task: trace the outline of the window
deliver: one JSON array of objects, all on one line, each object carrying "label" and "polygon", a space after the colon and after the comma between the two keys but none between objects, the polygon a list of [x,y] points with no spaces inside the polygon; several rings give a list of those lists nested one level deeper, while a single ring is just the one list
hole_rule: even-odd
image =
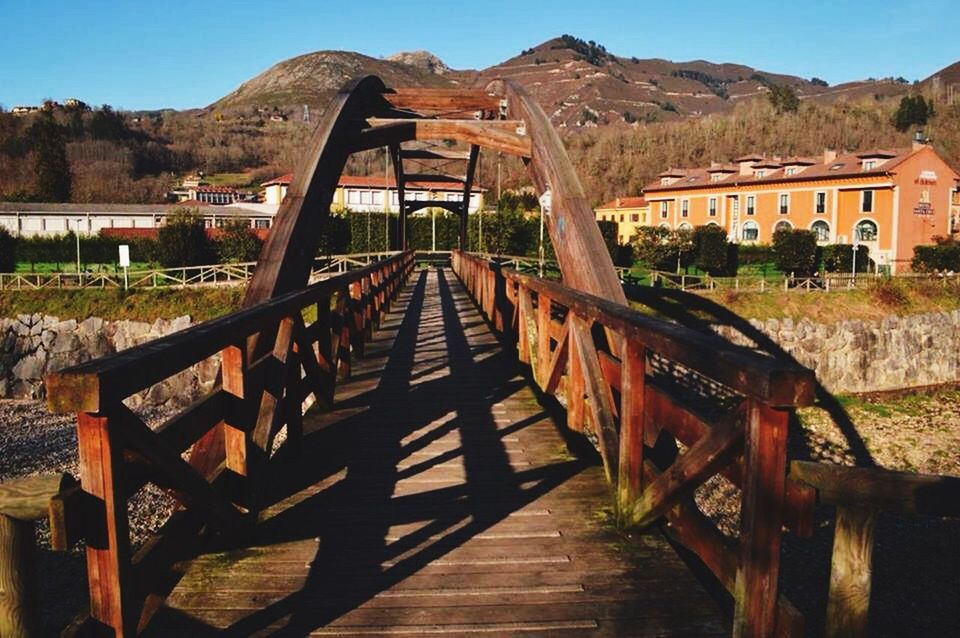
[{"label": "window", "polygon": [[755,171],[755,178],[763,178],[765,174],[765,170],[759,170]]},{"label": "window", "polygon": [[746,210],[746,214],[751,216],[755,214],[755,196],[749,195],[747,197]]},{"label": "window", "polygon": [[861,198],[861,212],[867,213],[868,212],[873,212],[873,207],[874,191],[870,190],[863,190]]},{"label": "window", "polygon": [[858,240],[864,242],[870,242],[877,241],[878,231],[876,223],[869,220],[865,220],[858,223],[855,230],[855,235]]},{"label": "window", "polygon": [[265,229],[269,228],[269,219],[254,219],[254,228],[259,229]]},{"label": "window", "polygon": [[365,190],[360,192],[360,203],[368,205],[372,203],[372,195],[370,191]]},{"label": "window", "polygon": [[789,194],[784,193],[779,195],[779,214],[784,215],[789,213]]},{"label": "window", "polygon": [[689,216],[689,200],[684,199],[681,203],[681,216],[685,218]]},{"label": "window", "polygon": [[821,191],[815,193],[815,213],[820,214],[825,213],[826,205],[826,193]]},{"label": "window", "polygon": [[661,201],[660,204],[660,214],[661,218],[667,218],[668,214],[668,203],[665,201]]},{"label": "window", "polygon": [[876,164],[876,160],[864,160],[863,163],[863,171],[869,171],[875,168]]},{"label": "window", "polygon": [[636,223],[640,222],[639,218],[639,214],[633,213],[635,214],[631,214],[631,222]]},{"label": "window", "polygon": [[621,212],[620,216],[620,220],[619,220],[621,223],[625,221],[625,214],[622,214]]},{"label": "window", "polygon": [[787,220],[780,220],[774,227],[774,232],[784,231],[784,230],[788,231],[792,229],[792,225]]},{"label": "window", "polygon": [[347,190],[347,204],[360,204],[360,196],[359,191],[353,190]]},{"label": "window", "polygon": [[828,169],[832,171],[837,170],[843,168],[844,164],[842,163],[837,163],[833,165]]},{"label": "window", "polygon": [[717,198],[711,197],[709,199],[709,203],[708,214],[712,217],[716,216],[717,212]]},{"label": "window", "polygon": [[791,176],[795,175],[797,170],[796,167],[787,167],[785,170],[785,175],[787,176]]},{"label": "window", "polygon": [[678,230],[692,230],[692,226],[687,222],[683,222],[678,226]]},{"label": "window", "polygon": [[819,219],[811,225],[811,229],[815,235],[817,243],[825,243],[829,241],[830,231],[828,223]]},{"label": "window", "polygon": [[739,197],[732,197],[731,202],[732,208],[731,208],[733,216],[737,216],[739,212]]},{"label": "window", "polygon": [[759,228],[756,222],[752,221],[747,221],[743,224],[742,233],[742,239],[745,241],[757,241],[759,237]]},{"label": "window", "polygon": [[391,208],[399,208],[399,195],[397,191],[391,191]]},{"label": "window", "polygon": [[383,205],[383,191],[373,191],[373,204],[382,207]]},{"label": "window", "polygon": [[715,173],[711,174],[711,181],[714,182],[718,182],[724,178],[726,176],[722,173]]}]

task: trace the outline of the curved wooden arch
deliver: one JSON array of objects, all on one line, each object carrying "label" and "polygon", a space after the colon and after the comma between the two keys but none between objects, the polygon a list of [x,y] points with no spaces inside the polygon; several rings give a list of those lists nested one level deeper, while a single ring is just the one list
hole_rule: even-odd
[{"label": "curved wooden arch", "polygon": [[[244,299],[245,307],[305,286],[317,247],[322,222],[326,219],[342,171],[350,153],[388,146],[393,157],[402,213],[405,217],[404,182],[436,177],[432,174],[404,174],[403,159],[463,159],[466,163],[464,175],[442,177],[464,184],[461,217],[461,242],[466,238],[466,215],[477,158],[482,147],[522,157],[539,195],[549,194],[550,203],[547,226],[565,282],[572,287],[625,304],[625,296],[584,192],[560,139],[540,106],[516,82],[495,80],[484,89],[389,89],[377,76],[367,76],[346,83],[323,113],[305,157],[281,206]],[[468,154],[403,148],[404,142],[453,139],[470,145]]]}]

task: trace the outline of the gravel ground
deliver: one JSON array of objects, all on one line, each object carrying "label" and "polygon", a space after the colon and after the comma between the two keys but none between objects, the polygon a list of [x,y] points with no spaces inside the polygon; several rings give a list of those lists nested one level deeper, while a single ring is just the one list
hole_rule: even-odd
[{"label": "gravel ground", "polygon": [[[77,446],[74,416],[51,415],[42,402],[1,400],[0,405],[0,481],[33,474],[66,472],[77,476]],[[49,529],[46,520],[37,523],[38,551],[37,557],[41,602],[41,635],[59,635],[59,630],[85,610],[87,598],[86,568],[83,547],[78,547],[68,552],[52,552],[49,547]],[[169,515],[174,504],[167,495],[152,485],[148,485],[130,500],[129,507],[131,543],[138,548]],[[171,413],[153,409],[136,411],[151,427],[160,424]]]}]

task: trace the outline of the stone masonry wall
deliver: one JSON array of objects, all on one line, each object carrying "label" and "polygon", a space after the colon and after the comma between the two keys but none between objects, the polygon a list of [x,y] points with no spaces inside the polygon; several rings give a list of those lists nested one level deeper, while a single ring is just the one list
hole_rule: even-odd
[{"label": "stone masonry wall", "polygon": [[[853,393],[900,389],[960,381],[960,310],[900,317],[892,315],[878,321],[849,320],[830,324],[821,324],[805,319],[798,321],[788,319],[750,320],[751,324],[776,342],[802,364],[813,369],[819,380],[828,391]],[[731,329],[720,329],[720,333],[730,339]]]},{"label": "stone masonry wall", "polygon": [[[98,318],[90,318],[80,322],[37,314],[0,319],[0,398],[40,398],[44,396],[43,375],[121,350],[179,331],[191,325],[190,316],[185,316],[172,320],[159,319],[152,323],[129,321],[108,321]],[[130,398],[126,403],[131,407],[146,405],[175,407],[187,405],[213,388],[219,365],[219,356],[210,358]]]}]

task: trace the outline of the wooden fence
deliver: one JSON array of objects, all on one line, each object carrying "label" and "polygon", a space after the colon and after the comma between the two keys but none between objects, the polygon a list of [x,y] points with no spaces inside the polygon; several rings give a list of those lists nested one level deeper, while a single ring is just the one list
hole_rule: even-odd
[{"label": "wooden fence", "polygon": [[[248,282],[258,262],[239,262],[237,263],[202,265],[171,268],[132,270],[127,273],[126,280],[123,272],[80,272],[30,273],[0,273],[0,290],[28,290],[74,288],[147,288],[242,284]],[[331,275],[366,266],[373,262],[392,257],[400,253],[393,252],[364,253],[326,256],[315,259],[310,281],[315,282]]]},{"label": "wooden fence", "polygon": [[[811,534],[815,490],[786,478],[786,434],[793,407],[813,403],[815,380],[812,372],[799,366],[774,360],[709,335],[644,315],[625,306],[508,269],[467,253],[454,253],[453,268],[496,329],[517,342],[519,360],[530,365],[533,379],[544,393],[556,395],[567,407],[568,427],[595,437],[609,482],[615,486],[619,521],[629,527],[643,527],[665,517],[667,533],[696,554],[733,596],[735,636],[802,635],[804,618],[778,591],[781,534],[784,527],[803,536]],[[692,501],[692,492],[717,473],[741,489],[739,537],[733,540],[723,534]],[[727,408],[710,418],[703,413],[703,402],[690,400],[702,393]]]},{"label": "wooden fence", "polygon": [[960,273],[929,274],[923,273],[910,273],[892,276],[881,274],[865,273],[854,275],[850,273],[828,273],[821,276],[807,277],[782,276],[774,279],[758,276],[726,277],[713,277],[708,274],[697,275],[679,274],[654,270],[650,272],[651,285],[687,291],[697,291],[708,292],[724,290],[736,290],[746,292],[797,291],[821,291],[825,292],[861,289],[875,284],[879,281],[894,280],[908,282],[930,282],[948,284],[960,281]]},{"label": "wooden fence", "polygon": [[[116,636],[131,636],[142,630],[169,592],[175,562],[185,549],[196,548],[196,537],[201,527],[224,534],[241,533],[255,522],[258,509],[257,490],[269,465],[276,435],[286,427],[286,445],[296,450],[302,433],[302,407],[308,397],[327,407],[332,403],[336,379],[350,374],[351,357],[362,352],[364,343],[414,267],[413,252],[406,252],[157,340],[47,376],[48,406],[55,413],[76,413],[82,493],[88,503],[74,523],[85,540],[90,591],[90,629],[111,629]],[[213,392],[154,430],[123,404],[124,399],[220,352],[222,383]],[[132,556],[128,533],[127,500],[150,482],[168,490],[181,506],[150,541]],[[316,320],[306,325],[303,311],[315,307]],[[181,455],[190,449],[189,461]]]}]

